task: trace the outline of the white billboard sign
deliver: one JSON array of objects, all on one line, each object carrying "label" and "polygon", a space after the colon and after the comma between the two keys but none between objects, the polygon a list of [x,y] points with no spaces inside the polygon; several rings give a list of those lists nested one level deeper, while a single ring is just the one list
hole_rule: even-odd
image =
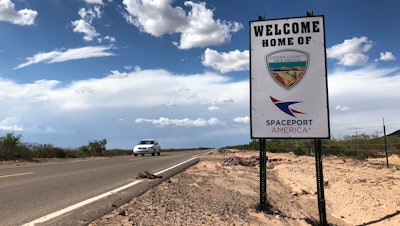
[{"label": "white billboard sign", "polygon": [[249,21],[250,41],[250,92],[251,138],[330,138],[327,80],[326,64],[324,18],[323,16],[302,17],[272,20]]}]

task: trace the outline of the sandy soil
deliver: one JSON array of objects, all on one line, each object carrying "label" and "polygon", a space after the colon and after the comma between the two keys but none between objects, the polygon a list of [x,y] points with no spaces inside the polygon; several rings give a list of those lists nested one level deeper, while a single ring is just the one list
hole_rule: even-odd
[{"label": "sandy soil", "polygon": [[[173,177],[126,204],[90,224],[91,226],[104,225],[280,225],[318,225],[319,221],[316,190],[315,167],[315,158],[290,154],[278,154],[268,153],[267,174],[267,197],[270,207],[267,213],[257,211],[260,187],[259,182],[258,152],[248,151],[220,150],[206,156],[202,156],[198,164]],[[363,161],[340,157],[324,157],[323,164],[327,218],[330,225],[400,225],[400,158],[396,154],[389,157],[390,165],[387,169],[385,158],[376,158]]]}]

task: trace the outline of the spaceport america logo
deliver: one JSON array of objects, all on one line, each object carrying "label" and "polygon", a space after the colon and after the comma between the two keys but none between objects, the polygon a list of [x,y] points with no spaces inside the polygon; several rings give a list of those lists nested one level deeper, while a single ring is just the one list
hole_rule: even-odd
[{"label": "spaceport america logo", "polygon": [[300,101],[295,101],[283,102],[277,99],[270,96],[271,101],[273,102],[276,107],[277,107],[283,112],[293,117],[296,117],[295,113],[296,114],[306,114],[304,113],[299,111],[289,107],[294,104],[301,103]]},{"label": "spaceport america logo", "polygon": [[301,114],[306,114],[306,113],[296,110],[289,106],[296,104],[301,103],[301,101],[293,101],[283,102],[275,98],[270,96],[271,100],[277,108],[278,108],[283,112],[293,117],[292,119],[267,119],[264,124],[271,129],[271,134],[299,134],[310,133],[312,129],[313,119],[296,119],[296,115]]}]

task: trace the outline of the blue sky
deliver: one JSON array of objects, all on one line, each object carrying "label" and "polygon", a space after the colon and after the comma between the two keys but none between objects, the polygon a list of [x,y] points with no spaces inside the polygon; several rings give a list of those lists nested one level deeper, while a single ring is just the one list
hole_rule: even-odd
[{"label": "blue sky", "polygon": [[21,134],[23,141],[66,147],[79,147],[93,140],[107,139],[109,148],[130,148],[141,138],[157,138],[165,148],[204,147],[219,147],[250,142],[249,107],[249,36],[248,23],[261,15],[268,19],[273,19],[305,16],[307,11],[313,11],[315,15],[325,15],[325,23],[331,136],[337,138],[358,133],[377,134],[382,135],[382,118],[384,118],[388,134],[400,128],[400,91],[399,36],[400,2],[396,0],[350,0],[309,0],[305,1],[239,0],[222,1],[120,0],[0,0],[0,136],[10,133]]}]

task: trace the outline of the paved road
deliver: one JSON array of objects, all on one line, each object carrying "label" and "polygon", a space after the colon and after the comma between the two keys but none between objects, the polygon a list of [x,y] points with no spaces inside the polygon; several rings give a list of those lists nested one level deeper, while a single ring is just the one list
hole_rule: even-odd
[{"label": "paved road", "polygon": [[1,225],[21,225],[46,215],[117,188],[132,182],[136,180],[137,173],[146,170],[152,173],[159,172],[167,168],[189,159],[194,155],[202,154],[208,151],[184,151],[180,152],[161,153],[161,156],[149,156],[139,157],[127,156],[94,160],[86,160],[77,162],[57,163],[30,166],[16,167],[0,167],[0,213]]}]

